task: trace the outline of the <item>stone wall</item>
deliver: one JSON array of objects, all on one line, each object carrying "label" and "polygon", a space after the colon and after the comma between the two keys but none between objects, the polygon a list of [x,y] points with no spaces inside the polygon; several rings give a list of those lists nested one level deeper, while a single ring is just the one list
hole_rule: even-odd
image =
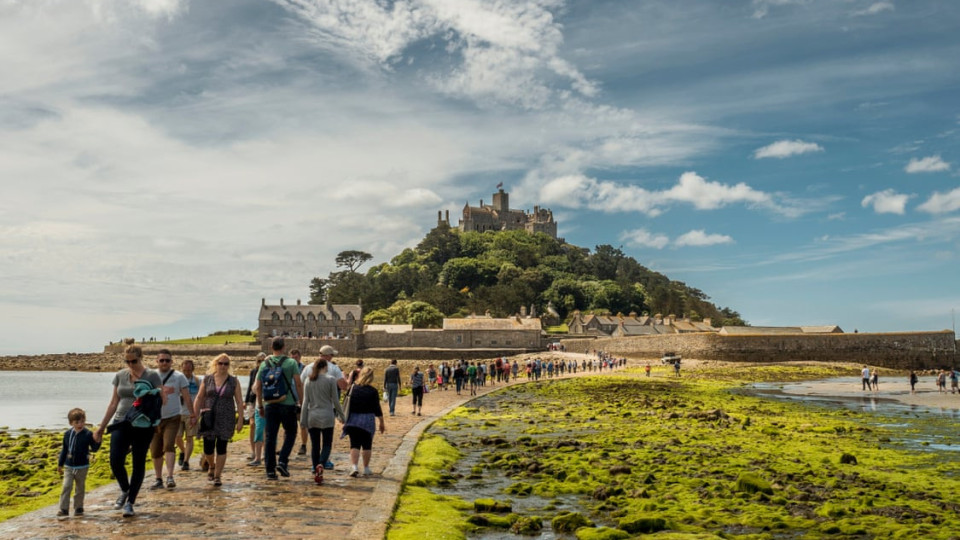
[{"label": "stone wall", "polygon": [[357,355],[362,358],[379,358],[405,360],[412,360],[435,361],[464,359],[471,360],[491,359],[501,356],[511,356],[531,352],[539,351],[539,349],[463,349],[391,347],[393,348],[372,348],[360,350]]},{"label": "stone wall", "polygon": [[[201,344],[175,344],[139,343],[134,343],[142,348],[145,357],[155,356],[159,350],[166,348],[171,351],[175,359],[178,355],[199,356],[214,356],[225,353],[231,356],[255,356],[260,350],[259,344],[255,342],[245,343],[233,343],[221,345]],[[122,355],[127,345],[120,343],[114,343],[104,347],[104,354]]]},{"label": "stone wall", "polygon": [[827,334],[755,335],[724,336],[712,333],[684,334],[588,339],[567,339],[562,341],[569,353],[597,349],[633,358],[657,359],[670,350],[688,358],[751,362],[804,361],[844,361],[896,369],[926,369],[957,365],[956,340],[953,331],[939,332]]},{"label": "stone wall", "polygon": [[475,348],[490,349],[527,349],[536,350],[542,347],[539,330],[451,330],[417,329],[408,332],[398,333],[389,333],[381,331],[368,331],[363,334],[363,347],[370,348],[422,348],[471,349]]},{"label": "stone wall", "polygon": [[[297,349],[305,356],[317,356],[321,347],[329,345],[335,349],[342,355],[354,357],[361,346],[362,348],[362,339],[332,339],[298,338],[284,337],[285,349],[288,355],[290,351]],[[264,352],[268,354],[272,354],[272,337],[265,337],[261,342],[260,347],[256,352]]]}]

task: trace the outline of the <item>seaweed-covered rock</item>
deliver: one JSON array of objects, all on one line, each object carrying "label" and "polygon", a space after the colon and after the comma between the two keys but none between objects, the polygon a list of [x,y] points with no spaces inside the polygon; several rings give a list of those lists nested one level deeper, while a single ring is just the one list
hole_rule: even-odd
[{"label": "seaweed-covered rock", "polygon": [[747,493],[761,493],[772,494],[773,490],[770,484],[755,474],[751,473],[741,473],[736,482],[735,487],[736,491]]},{"label": "seaweed-covered rock", "polygon": [[506,503],[505,503],[491,499],[476,499],[474,502],[474,508],[476,512],[481,513],[487,512],[496,513],[508,513],[512,511],[512,506]]},{"label": "seaweed-covered rock", "polygon": [[847,453],[843,453],[840,458],[840,463],[843,464],[858,465],[858,460],[854,455]]},{"label": "seaweed-covered rock", "polygon": [[506,493],[514,495],[527,496],[532,492],[533,487],[531,484],[524,482],[517,482],[507,487],[505,490]]},{"label": "seaweed-covered rock", "polygon": [[663,518],[634,516],[621,519],[618,524],[618,528],[633,534],[640,533],[652,533],[667,529],[666,521]]},{"label": "seaweed-covered rock", "polygon": [[629,465],[621,464],[613,466],[608,469],[609,473],[613,475],[625,474],[629,474],[632,472],[632,468]]},{"label": "seaweed-covered rock", "polygon": [[467,518],[468,522],[474,525],[482,527],[489,527],[505,529],[509,528],[518,520],[520,516],[512,513],[504,515],[489,514],[486,513],[482,514],[475,514]]},{"label": "seaweed-covered rock", "polygon": [[622,488],[613,486],[599,486],[593,491],[592,497],[597,500],[604,501],[614,496],[624,495],[624,491]]},{"label": "seaweed-covered rock", "polygon": [[582,527],[593,527],[593,523],[587,518],[581,514],[576,512],[563,512],[555,516],[551,521],[552,529],[556,532],[573,532]]},{"label": "seaweed-covered rock", "polygon": [[521,516],[511,527],[510,529],[513,533],[526,536],[534,536],[539,535],[542,528],[542,519],[538,516]]},{"label": "seaweed-covered rock", "polygon": [[579,540],[625,540],[631,536],[624,531],[617,529],[607,527],[591,528],[586,527],[578,529],[575,533],[576,538]]}]

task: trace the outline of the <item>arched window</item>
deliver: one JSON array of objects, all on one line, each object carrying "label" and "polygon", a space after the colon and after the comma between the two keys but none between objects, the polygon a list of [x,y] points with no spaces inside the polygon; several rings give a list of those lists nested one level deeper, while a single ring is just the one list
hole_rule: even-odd
[{"label": "arched window", "polygon": [[298,323],[302,323],[304,320],[304,318],[302,314],[300,313],[298,313],[296,317],[296,319]]},{"label": "arched window", "polygon": [[273,312],[272,316],[272,320],[275,321],[279,321],[280,319],[280,318],[278,314],[279,313]]},{"label": "arched window", "polygon": [[339,314],[337,312],[333,312],[332,315],[332,319],[335,320],[339,320],[340,318]]},{"label": "arched window", "polygon": [[308,313],[307,319],[309,320],[307,321],[313,322],[316,320],[316,316],[311,312],[312,313]]},{"label": "arched window", "polygon": [[292,321],[292,315],[288,312],[286,313],[285,314],[284,319],[287,321]]},{"label": "arched window", "polygon": [[347,320],[351,321],[355,320],[355,318],[352,312],[348,312],[346,318]]}]

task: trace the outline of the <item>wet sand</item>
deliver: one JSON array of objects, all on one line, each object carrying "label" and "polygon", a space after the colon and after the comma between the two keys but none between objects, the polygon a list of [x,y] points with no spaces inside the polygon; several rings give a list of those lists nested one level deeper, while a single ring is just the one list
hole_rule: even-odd
[{"label": "wet sand", "polygon": [[847,377],[825,381],[814,381],[786,384],[776,387],[785,394],[843,398],[860,397],[891,400],[908,405],[947,409],[960,409],[960,394],[951,394],[948,383],[947,393],[938,392],[934,376],[921,377],[916,387],[916,393],[911,393],[907,377],[879,379],[879,391],[864,391],[859,377]]}]

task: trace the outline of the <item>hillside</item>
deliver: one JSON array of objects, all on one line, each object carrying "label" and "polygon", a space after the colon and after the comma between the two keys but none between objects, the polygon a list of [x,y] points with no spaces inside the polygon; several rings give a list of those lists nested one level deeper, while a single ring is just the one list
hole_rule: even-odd
[{"label": "hillside", "polygon": [[[612,245],[598,245],[593,251],[557,240],[545,235],[514,231],[461,232],[454,228],[442,226],[430,231],[414,249],[406,249],[387,263],[376,265],[361,274],[359,267],[370,259],[370,255],[359,251],[342,252],[337,258],[338,270],[325,278],[315,277],[310,284],[310,304],[323,303],[328,295],[332,303],[354,303],[362,299],[367,322],[415,322],[417,326],[432,326],[443,316],[454,317],[487,312],[502,317],[517,313],[521,306],[534,306],[542,314],[550,302],[564,321],[575,311],[618,314],[642,313],[712,318],[715,325],[743,325],[743,321],[735,310],[715,306],[703,292],[645,267]],[[388,311],[382,311],[399,301],[399,305]],[[418,320],[398,320],[412,315]]]}]

